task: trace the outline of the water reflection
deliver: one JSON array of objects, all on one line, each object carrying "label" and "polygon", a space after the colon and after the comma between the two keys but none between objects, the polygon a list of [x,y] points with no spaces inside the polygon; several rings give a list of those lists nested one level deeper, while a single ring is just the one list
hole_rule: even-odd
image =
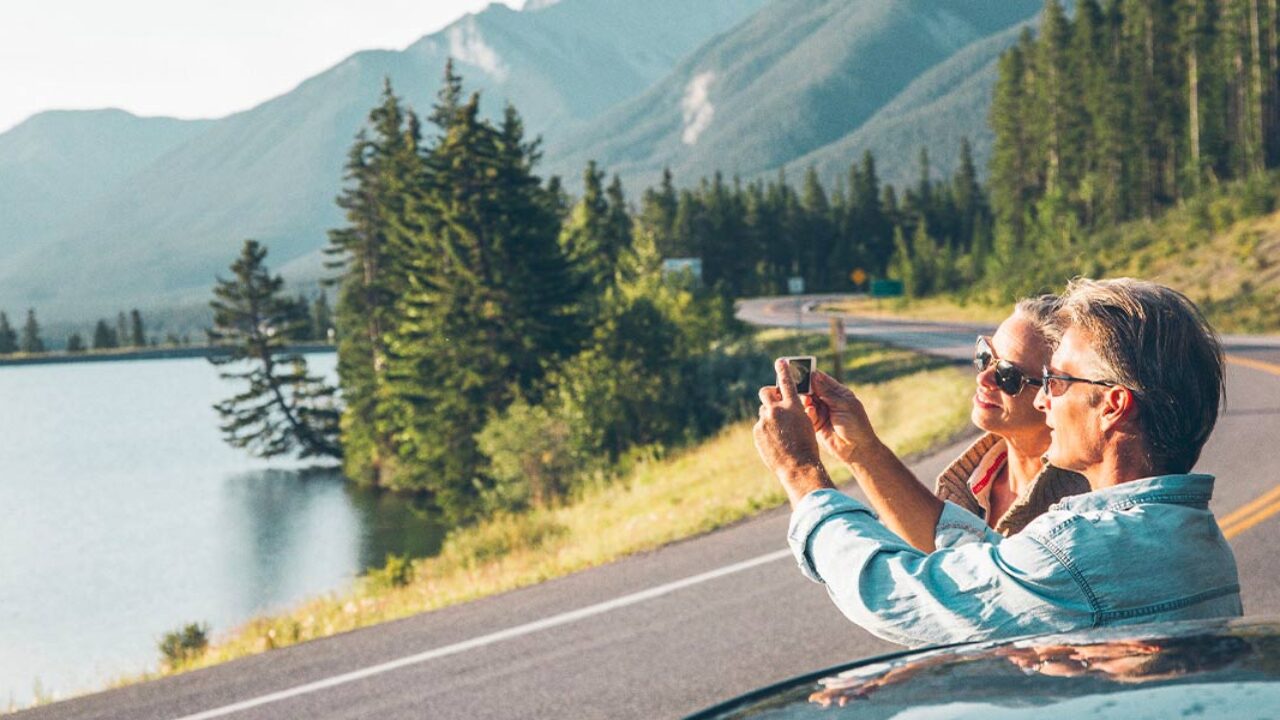
[{"label": "water reflection", "polygon": [[[0,704],[29,702],[34,681],[61,694],[100,686],[113,676],[138,673],[156,664],[158,637],[189,622],[208,622],[216,638],[258,614],[284,609],[309,597],[340,590],[365,569],[382,565],[388,552],[422,557],[438,551],[443,531],[419,502],[377,491],[351,488],[334,469],[303,469],[285,460],[259,461],[223,444],[211,405],[227,395],[230,388],[203,359],[167,360],[0,368],[0,506],[7,510],[0,527]],[[309,356],[313,370],[334,377],[336,360],[331,356]]]},{"label": "water reflection", "polygon": [[330,582],[338,569],[351,576],[383,565],[389,552],[422,558],[438,552],[444,535],[443,526],[422,500],[368,488],[353,488],[334,467],[294,470],[266,469],[240,473],[228,478],[224,484],[225,512],[222,524],[230,530],[226,561],[242,576],[236,584],[241,594],[238,605],[260,611],[275,608],[314,588]]}]

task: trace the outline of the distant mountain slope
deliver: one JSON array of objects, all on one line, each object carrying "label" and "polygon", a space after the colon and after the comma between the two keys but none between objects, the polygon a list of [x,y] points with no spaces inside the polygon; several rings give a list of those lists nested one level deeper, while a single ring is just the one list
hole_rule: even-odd
[{"label": "distant mountain slope", "polygon": [[99,198],[111,192],[117,184],[208,127],[210,121],[186,121],[167,118],[142,118],[120,110],[56,111],[42,113],[0,135],[0,214],[4,219],[0,227],[0,259],[44,237]]},{"label": "distant mountain slope", "polygon": [[[315,271],[314,255],[341,219],[333,200],[340,189],[345,152],[377,98],[384,76],[417,109],[430,106],[447,57],[455,57],[468,89],[482,91],[487,112],[500,115],[505,100],[519,107],[530,133],[553,136],[644,90],[700,44],[750,15],[767,0],[645,0],[564,0],[521,13],[497,3],[401,50],[360,52],[284,95],[241,113],[190,127],[197,131],[178,138],[176,129],[103,144],[147,147],[130,162],[109,159],[112,170],[58,160],[59,146],[26,143],[23,126],[48,122],[42,115],[0,137],[0,189],[32,187],[10,158],[30,158],[28,165],[47,168],[43,186],[110,189],[103,193],[69,192],[79,203],[60,197],[30,211],[21,192],[0,197],[0,308],[36,305],[47,317],[76,317],[111,311],[122,305],[162,305],[206,296],[215,274],[224,270],[244,237],[259,238],[271,248],[273,268],[290,263]],[[13,240],[12,227],[22,228],[23,243]],[[93,117],[71,113],[77,121]]]},{"label": "distant mountain slope", "polygon": [[843,138],[792,161],[789,165],[798,171],[813,166],[825,183],[847,174],[851,162],[860,158],[867,149],[874,152],[881,181],[901,187],[918,181],[919,149],[927,147],[930,153],[930,164],[936,178],[949,176],[957,167],[961,140],[970,139],[979,173],[985,175],[994,137],[987,120],[1000,55],[1015,43],[1029,21],[972,44],[923,74],[865,123]]},{"label": "distant mountain slope", "polygon": [[965,47],[1032,17],[1041,8],[1041,0],[1004,0],[998,3],[976,3],[969,0],[776,0],[742,24],[712,41],[677,67],[670,76],[639,97],[600,117],[580,136],[548,144],[551,169],[566,174],[593,158],[634,185],[652,183],[665,165],[671,167],[679,182],[691,182],[718,169],[747,177],[771,171],[838,141],[863,125],[921,75]]}]

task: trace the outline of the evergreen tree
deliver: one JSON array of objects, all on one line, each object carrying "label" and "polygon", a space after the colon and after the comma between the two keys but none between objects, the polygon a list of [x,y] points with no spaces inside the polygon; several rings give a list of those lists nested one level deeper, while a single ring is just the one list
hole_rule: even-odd
[{"label": "evergreen tree", "polygon": [[19,349],[25,353],[37,354],[45,352],[45,346],[40,336],[40,329],[34,309],[29,309],[26,321],[22,331]]},{"label": "evergreen tree", "polygon": [[126,315],[123,311],[119,311],[116,320],[115,335],[118,347],[124,347],[132,344],[130,326]]},{"label": "evergreen tree", "polygon": [[221,369],[222,378],[244,382],[249,386],[244,391],[214,406],[222,419],[221,427],[225,440],[234,447],[243,448],[262,458],[297,452],[300,457],[326,456],[341,457],[338,422],[340,414],[335,401],[336,390],[309,373],[303,356],[287,352],[286,343],[293,329],[292,303],[282,295],[283,279],[270,274],[265,264],[266,249],[254,240],[246,240],[239,258],[231,265],[232,279],[219,279],[213,291],[214,328],[209,331],[210,343],[226,350],[226,355],[212,355],[209,360]]},{"label": "evergreen tree", "polygon": [[312,326],[315,334],[313,339],[324,342],[332,342],[331,333],[333,329],[332,312],[328,302],[327,293],[322,290],[313,301],[310,314]]},{"label": "evergreen tree", "polygon": [[114,331],[107,323],[105,319],[99,319],[95,326],[92,343],[92,348],[95,350],[110,349],[118,347],[118,342]]},{"label": "evergreen tree", "polygon": [[845,260],[833,258],[835,246],[834,228],[831,222],[831,210],[828,197],[818,178],[815,168],[810,166],[806,172],[803,186],[800,195],[801,223],[798,235],[801,241],[798,258],[802,273],[806,281],[806,289],[810,291],[824,291],[834,287],[836,279],[852,271],[850,267],[836,267],[836,263]]},{"label": "evergreen tree", "polygon": [[79,332],[73,332],[68,338],[66,345],[66,351],[69,353],[81,353],[85,351],[85,347],[83,338]]},{"label": "evergreen tree", "polygon": [[0,355],[12,354],[19,349],[17,333],[11,325],[6,313],[0,311]]},{"label": "evergreen tree", "polygon": [[[409,268],[407,287],[397,306],[398,323],[389,331],[388,414],[394,419],[402,462],[384,484],[428,491],[447,516],[463,520],[478,511],[481,493],[490,481],[484,474],[486,463],[475,438],[491,414],[504,409],[517,393],[537,399],[543,374],[577,349],[581,335],[577,308],[581,287],[560,248],[554,200],[532,172],[538,157],[537,144],[524,141],[522,123],[513,108],[507,108],[500,128],[480,118],[478,94],[462,105],[453,86],[447,85],[431,116],[441,136],[424,151],[421,200],[410,207],[409,224],[422,230],[397,261]],[[602,237],[583,234],[581,243],[594,242]]]},{"label": "evergreen tree", "polygon": [[146,335],[143,321],[139,310],[135,308],[130,312],[130,334],[131,344],[135,347],[145,347],[147,343]]},{"label": "evergreen tree", "polygon": [[[361,130],[350,150],[345,169],[346,186],[336,202],[345,213],[347,226],[329,232],[330,268],[341,271],[334,321],[337,330],[338,370],[345,405],[342,426],[345,474],[360,484],[379,485],[396,472],[395,421],[383,414],[388,360],[387,334],[396,324],[396,301],[405,289],[405,269],[397,264],[398,246],[410,245],[414,230],[406,225],[407,209],[421,185],[420,133],[416,117],[403,109],[389,82],[385,83],[380,104],[369,113],[369,131]],[[441,95],[456,103],[457,79],[449,63]]]},{"label": "evergreen tree", "polygon": [[640,212],[637,221],[639,230],[650,233],[659,254],[664,258],[688,257],[681,253],[685,250],[676,245],[674,233],[678,200],[673,183],[673,177],[669,168],[664,168],[661,183],[658,189],[647,189],[642,196]]}]

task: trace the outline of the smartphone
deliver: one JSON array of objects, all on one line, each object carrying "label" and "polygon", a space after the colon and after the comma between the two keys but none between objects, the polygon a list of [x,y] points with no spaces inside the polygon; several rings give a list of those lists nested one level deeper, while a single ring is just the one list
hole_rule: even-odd
[{"label": "smartphone", "polygon": [[788,356],[780,359],[787,361],[792,379],[799,394],[810,394],[810,377],[815,367],[815,356]]}]

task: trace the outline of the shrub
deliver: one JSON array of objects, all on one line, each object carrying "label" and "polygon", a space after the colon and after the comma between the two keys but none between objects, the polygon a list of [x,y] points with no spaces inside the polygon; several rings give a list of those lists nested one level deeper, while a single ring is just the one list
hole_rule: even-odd
[{"label": "shrub", "polygon": [[200,655],[208,647],[208,638],[209,626],[203,623],[191,623],[180,629],[166,633],[158,644],[163,663],[170,668],[179,667]]},{"label": "shrub", "polygon": [[531,405],[523,399],[518,399],[503,412],[491,418],[476,439],[481,450],[489,459],[488,475],[492,483],[482,490],[482,503],[488,512],[520,510],[530,505],[544,506],[563,494],[572,485],[572,478],[583,469],[573,451],[569,425],[560,414],[560,408],[543,405]]},{"label": "shrub", "polygon": [[406,586],[412,581],[415,573],[413,563],[407,556],[388,553],[383,567],[371,570],[366,574],[366,581],[372,590],[385,590]]}]

